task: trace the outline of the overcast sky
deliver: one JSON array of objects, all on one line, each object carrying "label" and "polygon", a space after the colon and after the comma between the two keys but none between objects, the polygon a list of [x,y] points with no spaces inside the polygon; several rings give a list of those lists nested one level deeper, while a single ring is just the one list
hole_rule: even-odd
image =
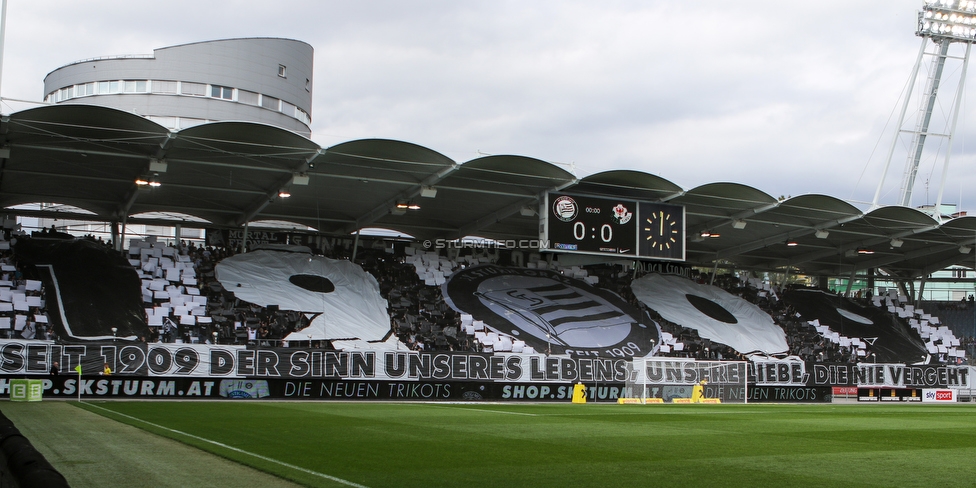
[{"label": "overcast sky", "polygon": [[[390,138],[424,145],[462,163],[487,154],[517,154],[565,165],[580,177],[611,169],[637,169],[661,176],[687,189],[712,182],[729,181],[751,185],[776,197],[820,193],[848,200],[870,201],[880,178],[901,96],[921,45],[913,31],[922,0],[704,1],[356,1],[168,1],[164,2],[9,0],[1,95],[7,98],[41,101],[45,74],[65,64],[97,56],[152,53],[153,49],[184,43],[234,37],[286,37],[308,42],[315,49],[313,140],[325,147],[360,138]],[[975,187],[976,118],[972,117],[976,97],[966,97],[967,109],[960,118],[944,200],[974,210],[976,199],[962,189]],[[913,204],[935,203],[942,161],[933,159],[921,167]],[[892,204],[906,161],[903,153],[894,160],[882,201]],[[946,68],[958,76],[958,63]]]}]

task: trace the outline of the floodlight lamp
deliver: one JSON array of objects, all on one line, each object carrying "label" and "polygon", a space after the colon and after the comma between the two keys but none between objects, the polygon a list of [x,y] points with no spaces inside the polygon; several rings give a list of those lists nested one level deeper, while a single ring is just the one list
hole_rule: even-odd
[{"label": "floodlight lamp", "polygon": [[733,229],[740,229],[740,230],[745,228],[747,223],[743,220],[739,219],[733,220],[732,225]]},{"label": "floodlight lamp", "polygon": [[828,237],[829,235],[829,231],[820,229],[822,230],[818,230],[815,232],[815,236],[820,239],[824,239]]},{"label": "floodlight lamp", "polygon": [[286,188],[282,188],[278,193],[278,197],[281,198],[289,198],[291,195],[288,189]]},{"label": "floodlight lamp", "polygon": [[711,232],[707,230],[702,230],[700,234],[701,237],[711,237]]},{"label": "floodlight lamp", "polygon": [[437,193],[437,189],[429,186],[423,186],[420,193],[421,197],[428,198],[435,198]]},{"label": "floodlight lamp", "polygon": [[409,205],[407,202],[397,202],[396,206],[394,207],[397,209],[405,210],[406,209],[410,206]]},{"label": "floodlight lamp", "polygon": [[959,248],[959,252],[962,254],[968,254],[971,252],[972,248],[969,246],[960,246]]},{"label": "floodlight lamp", "polygon": [[158,187],[162,185],[158,180],[158,173],[154,173],[150,176],[143,176],[136,178],[134,182],[138,186],[142,187],[146,186],[153,187]]},{"label": "floodlight lamp", "polygon": [[891,247],[894,248],[899,248],[903,245],[904,241],[898,238],[893,238],[890,242]]},{"label": "floodlight lamp", "polygon": [[857,249],[857,254],[867,255],[874,254],[874,251],[870,249],[864,248],[861,248]]},{"label": "floodlight lamp", "polygon": [[410,202],[407,207],[407,209],[412,210],[418,210],[421,208],[419,204],[412,202]]},{"label": "floodlight lamp", "polygon": [[531,207],[527,206],[520,208],[520,215],[526,217],[531,217],[536,215],[536,210]]},{"label": "floodlight lamp", "polygon": [[708,237],[711,238],[716,238],[720,237],[720,234],[715,232],[711,232]]},{"label": "floodlight lamp", "polygon": [[798,242],[793,240],[789,240],[786,242],[786,246],[790,247],[794,247],[798,246]]}]

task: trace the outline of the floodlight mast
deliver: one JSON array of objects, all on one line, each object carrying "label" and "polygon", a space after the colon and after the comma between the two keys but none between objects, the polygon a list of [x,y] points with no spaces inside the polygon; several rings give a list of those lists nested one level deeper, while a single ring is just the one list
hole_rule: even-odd
[{"label": "floodlight mast", "polygon": [[[918,12],[918,21],[916,35],[922,38],[920,49],[901,111],[896,134],[892,141],[883,173],[871,206],[878,207],[881,192],[900,134],[909,134],[913,136],[900,189],[899,206],[910,206],[915,180],[925,144],[929,136],[946,137],[947,146],[944,156],[942,178],[933,216],[941,220],[941,203],[951,151],[953,137],[960,109],[971,47],[976,40],[976,1],[964,0],[925,0],[922,10]],[[951,43],[965,43],[965,53],[962,59],[962,68],[948,131],[942,134],[928,132],[935,105]],[[932,57],[924,93],[920,99],[921,105],[914,130],[902,129],[911,97],[911,91],[916,82],[925,55]],[[930,40],[935,48],[933,52],[926,52]]]}]

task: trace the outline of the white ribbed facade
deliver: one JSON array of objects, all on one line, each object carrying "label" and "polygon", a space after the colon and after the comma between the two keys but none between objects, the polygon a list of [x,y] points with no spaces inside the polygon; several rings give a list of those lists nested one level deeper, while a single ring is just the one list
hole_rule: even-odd
[{"label": "white ribbed facade", "polygon": [[278,38],[241,38],[194,43],[155,49],[152,55],[104,57],[75,62],[52,71],[44,79],[45,101],[52,103],[77,103],[110,107],[142,115],[174,131],[208,122],[221,121],[242,121],[262,123],[288,129],[306,136],[310,135],[313,78],[313,48],[305,42]]}]

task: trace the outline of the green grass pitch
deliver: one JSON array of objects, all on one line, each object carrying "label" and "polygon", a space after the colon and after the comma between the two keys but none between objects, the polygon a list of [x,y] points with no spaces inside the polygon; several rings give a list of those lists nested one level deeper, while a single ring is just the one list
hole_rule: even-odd
[{"label": "green grass pitch", "polygon": [[428,487],[439,486],[490,487],[529,486],[577,487],[600,486],[976,486],[976,405],[698,405],[342,403],[322,402],[112,402],[79,404],[89,411],[174,439],[308,486]]}]

